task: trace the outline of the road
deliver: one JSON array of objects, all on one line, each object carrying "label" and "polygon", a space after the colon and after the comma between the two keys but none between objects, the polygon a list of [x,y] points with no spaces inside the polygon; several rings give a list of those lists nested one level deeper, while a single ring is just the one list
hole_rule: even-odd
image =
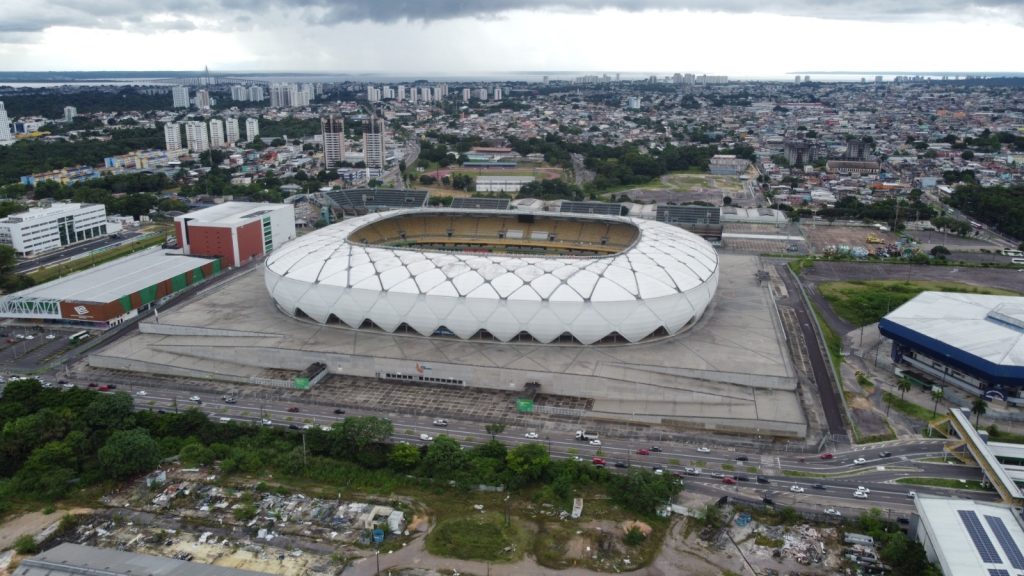
[{"label": "road", "polygon": [[846,433],[845,423],[842,416],[843,408],[840,402],[825,355],[818,343],[816,321],[808,309],[799,285],[785,264],[778,264],[777,271],[785,284],[788,294],[786,303],[795,311],[811,365],[813,379],[818,389],[827,425],[831,434],[841,435]]},{"label": "road", "polygon": [[16,273],[27,273],[42,267],[59,262],[73,260],[97,249],[117,246],[133,242],[136,237],[141,236],[141,232],[124,232],[120,238],[112,238],[105,236],[77,244],[61,251],[50,253],[34,258],[23,260],[16,265],[15,269]]},{"label": "road", "polygon": [[[826,507],[835,507],[849,516],[875,506],[903,516],[912,513],[914,505],[907,492],[914,489],[918,494],[957,495],[982,500],[999,500],[995,493],[912,486],[895,483],[895,479],[916,476],[981,480],[981,470],[976,468],[920,460],[942,456],[942,442],[934,439],[900,441],[836,452],[832,459],[820,459],[817,454],[747,454],[730,447],[666,442],[654,447],[629,440],[603,437],[600,447],[575,439],[571,429],[538,429],[509,427],[495,438],[511,447],[532,441],[546,446],[553,458],[589,461],[596,457],[603,458],[612,471],[621,472],[628,467],[659,468],[682,477],[688,490],[703,494],[760,502],[762,497],[771,497],[777,505],[794,506],[799,510],[821,514]],[[491,438],[479,422],[447,420],[447,426],[434,426],[432,417],[385,414],[375,410],[346,408],[339,415],[331,405],[303,405],[276,400],[272,390],[263,398],[238,398],[236,403],[225,403],[222,397],[207,393],[155,388],[148,385],[146,390],[123,384],[116,389],[134,396],[137,409],[170,412],[196,408],[207,414],[212,421],[259,425],[264,418],[272,425],[296,430],[328,427],[350,416],[374,416],[390,418],[394,427],[393,440],[423,446],[442,433],[468,447],[488,442]],[[859,485],[871,490],[868,499],[861,499],[852,495]],[[722,474],[731,474],[741,480],[735,485],[723,485]],[[686,475],[687,466],[702,469],[699,475]],[[640,448],[657,450],[646,454],[637,453]],[[525,437],[530,432],[538,434],[536,439]],[[764,484],[756,481],[758,474],[764,478]],[[804,491],[790,491],[794,485]],[[200,402],[189,400],[196,395]],[[882,457],[883,450],[892,454]]]}]

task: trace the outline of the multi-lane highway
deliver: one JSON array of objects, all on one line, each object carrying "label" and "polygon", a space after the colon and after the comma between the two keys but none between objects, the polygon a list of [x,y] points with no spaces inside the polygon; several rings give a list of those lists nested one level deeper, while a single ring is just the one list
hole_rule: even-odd
[{"label": "multi-lane highway", "polygon": [[[827,508],[836,508],[847,516],[876,506],[891,514],[905,516],[914,510],[910,490],[920,494],[961,495],[975,499],[998,500],[995,493],[912,486],[894,482],[905,477],[937,477],[970,480],[981,480],[981,471],[975,468],[930,461],[942,456],[942,441],[924,439],[898,442],[835,453],[829,460],[814,454],[751,454],[724,446],[672,443],[653,446],[619,438],[601,438],[601,446],[575,440],[574,430],[547,422],[535,428],[508,427],[497,439],[512,446],[533,441],[546,446],[553,458],[574,458],[590,463],[595,456],[603,459],[612,471],[622,471],[628,467],[660,468],[666,473],[680,475],[689,491],[715,496],[728,496],[754,502],[768,497],[778,506],[792,506],[800,510],[821,513]],[[219,392],[206,394],[189,391],[136,387],[126,390],[122,387],[116,390],[134,395],[137,409],[172,411],[196,408],[208,414],[212,421],[241,422],[257,425],[267,419],[272,426],[290,427],[298,430],[329,426],[349,416],[384,416],[394,423],[394,440],[421,445],[444,433],[467,447],[484,443],[492,438],[480,423],[447,419],[444,427],[434,425],[434,417],[401,415],[366,409],[340,408],[335,406],[296,404],[270,398],[237,397],[234,403],[225,403]],[[867,499],[853,496],[859,486],[870,490]],[[736,485],[723,483],[727,475],[737,479]],[[687,469],[700,469],[700,474],[687,473]],[[535,433],[537,438],[526,438],[528,433]],[[189,400],[198,395],[200,402]]]}]

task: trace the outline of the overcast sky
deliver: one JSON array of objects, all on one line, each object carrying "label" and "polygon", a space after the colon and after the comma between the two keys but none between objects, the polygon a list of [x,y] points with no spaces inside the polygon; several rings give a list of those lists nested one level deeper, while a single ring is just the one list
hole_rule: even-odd
[{"label": "overcast sky", "polygon": [[689,72],[743,76],[768,76],[803,70],[1020,71],[1024,42],[1024,0],[1,0],[0,5],[0,70],[165,70],[262,71],[380,72],[415,75],[554,70],[606,72]]}]

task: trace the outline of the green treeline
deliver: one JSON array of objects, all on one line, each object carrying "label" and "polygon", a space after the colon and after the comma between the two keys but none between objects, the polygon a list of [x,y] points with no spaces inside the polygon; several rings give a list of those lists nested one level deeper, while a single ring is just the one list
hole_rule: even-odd
[{"label": "green treeline", "polygon": [[164,458],[179,456],[186,466],[219,463],[221,472],[308,478],[340,487],[386,493],[401,487],[421,486],[424,481],[465,491],[478,484],[503,484],[515,489],[538,488],[542,497],[568,506],[578,489],[603,488],[616,502],[638,514],[651,515],[680,489],[675,477],[634,469],[624,476],[575,460],[551,460],[546,447],[538,442],[510,448],[495,440],[464,449],[455,439],[441,435],[426,446],[392,442],[392,422],[377,417],[349,417],[326,431],[316,427],[302,432],[234,421],[226,424],[210,422],[205,414],[191,408],[174,414],[134,410],[132,397],[124,393],[102,393],[86,389],[45,388],[33,379],[9,382],[0,401],[0,515],[17,503],[51,502],[103,481],[128,479],[153,469]]},{"label": "green treeline", "polygon": [[172,98],[170,93],[153,95],[146,94],[134,87],[126,87],[66,92],[65,94],[49,88],[43,89],[21,90],[16,94],[3,96],[3,101],[9,117],[34,116],[55,119],[64,119],[64,106],[74,106],[79,114],[106,112],[125,112],[129,111],[148,112],[155,110],[168,110],[172,108]]},{"label": "green treeline", "polygon": [[95,167],[103,164],[104,158],[127,153],[135,150],[164,147],[163,128],[152,129],[136,128],[112,131],[110,141],[88,140],[45,142],[36,140],[20,141],[10,146],[0,147],[0,185],[19,181],[20,177],[51,170],[82,165]]},{"label": "green treeline", "polygon": [[998,231],[1018,239],[1024,239],[1024,186],[997,187],[985,187],[975,184],[965,184],[957,187],[948,200],[948,204],[981,222],[986,224]]}]

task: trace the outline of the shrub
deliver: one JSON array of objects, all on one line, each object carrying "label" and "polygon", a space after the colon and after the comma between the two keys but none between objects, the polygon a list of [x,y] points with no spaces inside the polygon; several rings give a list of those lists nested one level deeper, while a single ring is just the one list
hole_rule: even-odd
[{"label": "shrub", "polygon": [[26,555],[38,553],[38,547],[32,535],[26,534],[19,537],[14,544],[14,548],[17,553],[21,555]]}]

